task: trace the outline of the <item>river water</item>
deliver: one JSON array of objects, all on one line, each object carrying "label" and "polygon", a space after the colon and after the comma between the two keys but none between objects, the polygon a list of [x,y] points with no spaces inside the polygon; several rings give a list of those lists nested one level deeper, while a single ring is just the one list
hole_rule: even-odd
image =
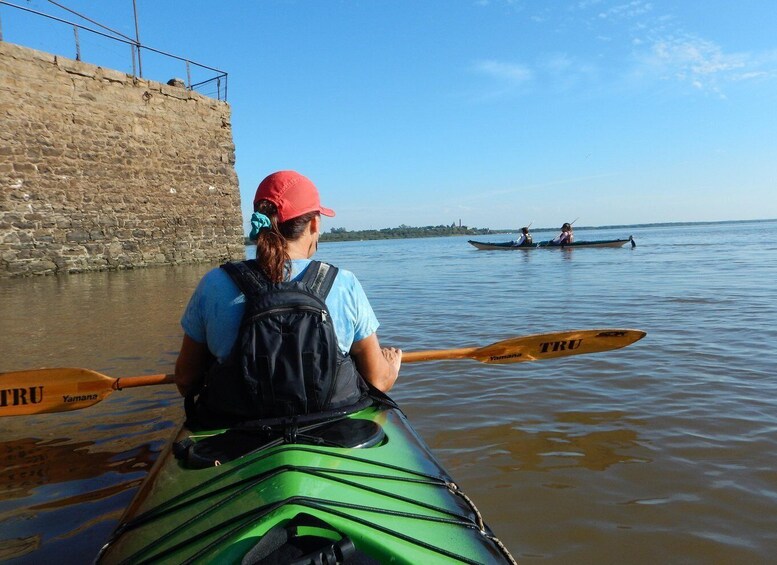
[{"label": "river water", "polygon": [[[578,230],[577,240],[635,237],[637,248],[477,252],[463,237],[322,244],[317,257],[357,273],[381,322],[380,341],[411,351],[484,345],[513,336],[570,329],[622,327],[646,330],[648,337],[623,350],[496,367],[467,360],[405,365],[392,395],[452,475],[476,503],[489,524],[521,563],[769,563],[777,553],[777,258],[777,221]],[[162,446],[181,418],[181,401],[169,386],[119,391],[92,408],[75,412],[0,419],[0,559],[12,563],[88,563],[107,537]],[[210,266],[202,265],[0,281],[0,371],[62,366],[85,367],[114,377],[171,372],[182,334],[177,321],[198,279]],[[479,239],[499,242],[507,237],[493,235]],[[535,232],[536,240],[556,234]]]}]

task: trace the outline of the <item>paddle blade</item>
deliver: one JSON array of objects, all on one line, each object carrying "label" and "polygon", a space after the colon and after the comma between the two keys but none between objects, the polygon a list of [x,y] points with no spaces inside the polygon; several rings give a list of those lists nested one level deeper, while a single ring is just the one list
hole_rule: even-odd
[{"label": "paddle blade", "polygon": [[0,416],[14,416],[77,410],[91,406],[101,401],[114,391],[129,388],[174,383],[174,375],[170,374],[147,375],[115,379],[91,370],[79,368],[51,368],[32,370],[0,373]]},{"label": "paddle blade", "polygon": [[617,349],[630,345],[646,335],[645,331],[629,329],[593,329],[540,334],[514,338],[498,342],[475,350],[470,357],[478,361],[489,364],[505,364],[600,352]]},{"label": "paddle blade", "polygon": [[402,363],[460,359],[472,359],[489,364],[506,364],[605,351],[621,348],[637,341],[646,335],[645,331],[629,329],[593,329],[591,330],[576,330],[517,337],[497,342],[487,346],[444,350],[436,350],[409,352],[403,353]]},{"label": "paddle blade", "polygon": [[89,370],[78,368],[54,368],[0,373],[0,416],[28,415],[41,413],[77,410],[98,403],[112,392],[115,379]]}]

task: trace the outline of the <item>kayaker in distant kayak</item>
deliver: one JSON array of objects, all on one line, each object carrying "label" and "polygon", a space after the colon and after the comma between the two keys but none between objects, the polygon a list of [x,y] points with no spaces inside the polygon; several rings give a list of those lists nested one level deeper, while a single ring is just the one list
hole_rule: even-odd
[{"label": "kayaker in distant kayak", "polygon": [[550,242],[554,245],[564,245],[572,243],[574,240],[574,236],[572,227],[570,223],[564,223],[561,228],[561,231],[559,235]]},{"label": "kayaker in distant kayak", "polygon": [[[190,398],[198,392],[210,411],[253,419],[283,415],[291,416],[340,408],[343,404],[366,397],[365,381],[383,393],[390,390],[397,378],[401,362],[401,350],[392,347],[381,348],[376,331],[379,324],[359,281],[352,272],[310,260],[317,249],[321,228],[321,215],[334,216],[334,211],[321,206],[317,188],[308,178],[294,171],[280,171],[265,177],[255,195],[251,238],[257,241],[256,261],[223,265],[206,273],[191,297],[181,320],[184,336],[175,371],[176,383],[181,394]],[[290,281],[304,281],[306,289],[326,279],[327,272],[336,273],[325,296],[326,310],[317,309],[319,322],[308,322],[306,335],[285,337],[308,311],[294,312],[278,322],[279,330],[262,333],[256,322],[243,320],[247,299],[241,288],[248,288],[252,313],[262,297],[286,296],[271,289],[293,285]],[[333,326],[324,330],[336,334],[337,356],[336,375],[330,375],[333,365],[310,367],[329,357],[325,348],[319,356],[321,326]],[[254,334],[248,334],[241,329],[241,322],[253,324]],[[246,348],[256,349],[254,361],[246,362]],[[306,274],[309,266],[316,268],[315,277]],[[277,306],[267,316],[280,316]],[[246,280],[254,280],[253,287],[244,287]],[[245,345],[247,339],[258,343]],[[298,292],[291,293],[309,300]],[[241,265],[240,270],[229,265]]]},{"label": "kayaker in distant kayak", "polygon": [[521,236],[516,240],[513,243],[514,246],[525,246],[532,245],[532,236],[529,232],[529,227],[521,227]]}]

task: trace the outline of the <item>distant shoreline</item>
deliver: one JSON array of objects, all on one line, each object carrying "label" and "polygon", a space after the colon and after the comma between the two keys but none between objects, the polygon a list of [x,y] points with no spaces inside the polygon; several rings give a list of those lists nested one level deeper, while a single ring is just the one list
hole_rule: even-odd
[{"label": "distant shoreline", "polygon": [[[387,228],[376,230],[359,230],[349,231],[342,228],[334,228],[329,232],[322,233],[320,242],[331,242],[371,240],[392,239],[408,239],[428,237],[446,237],[460,235],[486,235],[506,233],[517,233],[520,228],[506,228],[502,229],[482,228],[472,228],[465,226],[438,226],[412,227],[403,225],[395,228]],[[734,220],[684,222],[662,222],[635,224],[624,224],[574,227],[576,231],[584,231],[589,230],[665,227],[676,227],[694,225],[714,225],[777,221],[777,217],[770,219]],[[560,228],[555,227],[533,228],[532,232],[555,231]],[[244,244],[249,245],[254,243],[246,236]]]}]

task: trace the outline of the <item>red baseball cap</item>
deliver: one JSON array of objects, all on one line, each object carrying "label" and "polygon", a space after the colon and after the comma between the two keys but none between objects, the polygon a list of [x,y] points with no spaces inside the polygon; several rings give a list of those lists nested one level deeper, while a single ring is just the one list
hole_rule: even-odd
[{"label": "red baseball cap", "polygon": [[310,212],[316,211],[326,216],[335,217],[335,212],[328,208],[321,206],[319,194],[317,189],[310,179],[294,171],[287,170],[273,173],[266,177],[258,186],[254,200],[254,204],[263,199],[272,202],[278,210],[278,221],[282,223]]}]

